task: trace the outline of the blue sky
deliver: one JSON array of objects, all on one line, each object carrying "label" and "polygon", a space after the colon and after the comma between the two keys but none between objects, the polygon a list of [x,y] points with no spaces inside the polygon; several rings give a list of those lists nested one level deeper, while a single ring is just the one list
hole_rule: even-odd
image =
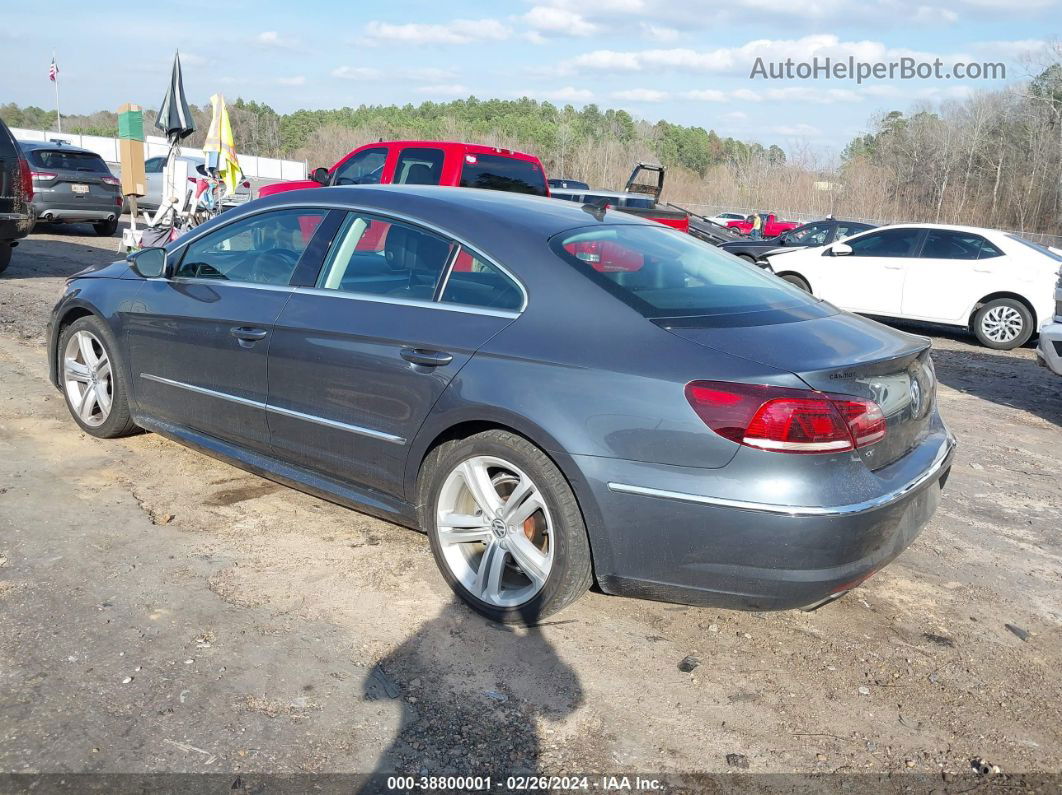
[{"label": "blue sky", "polygon": [[926,60],[1005,62],[1008,83],[1025,78],[1059,30],[1057,0],[803,0],[538,0],[362,3],[327,0],[223,0],[149,4],[57,2],[43,6],[24,3],[6,5],[0,39],[1,101],[54,107],[53,88],[46,75],[53,50],[59,63],[63,112],[87,112],[133,101],[156,107],[162,96],[174,48],[180,48],[190,100],[200,105],[215,91],[264,101],[279,110],[447,100],[472,95],[482,98],[530,96],[559,103],[623,108],[640,118],[698,125],[747,140],[834,151],[865,128],[874,113],[942,101],[1001,85],[999,80],[927,80],[854,82],[843,80],[752,81],[748,74],[757,56],[767,61],[832,56],[882,63],[907,55]]}]

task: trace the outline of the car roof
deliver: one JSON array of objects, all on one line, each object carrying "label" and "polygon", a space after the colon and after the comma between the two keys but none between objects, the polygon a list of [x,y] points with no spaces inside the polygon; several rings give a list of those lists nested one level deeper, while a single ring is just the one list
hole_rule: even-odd
[{"label": "car roof", "polygon": [[[465,142],[429,140],[383,140],[375,144],[379,146],[413,147],[422,148],[435,148],[463,152],[473,154],[490,154],[499,155],[516,159],[532,161],[538,163],[540,159],[534,155],[515,150]],[[364,148],[369,148],[374,144],[367,144]]]},{"label": "car roof", "polygon": [[897,223],[888,225],[876,227],[873,231],[879,231],[897,228],[907,228],[930,229],[953,231],[977,234],[984,236],[1005,236],[1006,233],[997,229],[960,225],[933,223]]},{"label": "car roof", "polygon": [[18,144],[24,151],[37,150],[42,150],[59,151],[93,155],[99,156],[98,153],[88,149],[68,144],[64,142],[60,143],[49,141],[25,141],[19,140]]},{"label": "car roof", "polygon": [[600,190],[592,188],[558,188],[551,191],[552,195],[565,194],[576,194],[618,198],[625,198],[623,197],[635,198],[652,199],[647,194],[631,192],[623,192],[607,190]]},{"label": "car roof", "polygon": [[247,204],[245,211],[272,206],[298,205],[312,207],[324,204],[356,207],[368,211],[409,217],[480,245],[491,245],[509,251],[518,256],[521,238],[526,244],[532,238],[540,242],[556,234],[570,229],[601,224],[659,226],[655,222],[615,210],[593,213],[576,204],[544,197],[500,191],[446,186],[384,185],[359,185],[304,189],[279,193]]}]

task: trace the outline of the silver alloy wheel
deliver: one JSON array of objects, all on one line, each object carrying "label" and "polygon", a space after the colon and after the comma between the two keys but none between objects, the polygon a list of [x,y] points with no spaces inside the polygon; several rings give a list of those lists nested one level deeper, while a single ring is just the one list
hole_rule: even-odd
[{"label": "silver alloy wheel", "polygon": [[1024,329],[1025,322],[1021,313],[1013,307],[1003,304],[990,308],[981,318],[981,328],[984,336],[995,342],[1002,343],[1010,342],[1018,337]]},{"label": "silver alloy wheel", "polygon": [[473,595],[494,607],[513,607],[526,603],[540,592],[552,569],[555,545],[552,518],[541,492],[528,476],[513,464],[494,456],[474,456],[457,465],[443,482],[436,507],[435,529],[443,557],[452,575]]},{"label": "silver alloy wheel", "polygon": [[113,395],[112,369],[106,349],[92,332],[81,330],[72,335],[66,343],[63,359],[63,379],[68,400],[72,409],[85,424],[94,427],[101,425],[107,420],[111,410]]}]

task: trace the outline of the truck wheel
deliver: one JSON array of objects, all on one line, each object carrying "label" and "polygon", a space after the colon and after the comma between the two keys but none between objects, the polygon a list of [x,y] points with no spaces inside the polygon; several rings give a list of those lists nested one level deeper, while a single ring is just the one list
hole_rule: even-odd
[{"label": "truck wheel", "polygon": [[991,300],[981,306],[974,315],[972,325],[973,333],[982,345],[997,350],[1010,350],[1025,344],[1033,333],[1033,318],[1029,308],[1017,300],[1006,298]]},{"label": "truck wheel", "polygon": [[569,605],[585,593],[592,582],[591,556],[586,528],[574,494],[554,462],[527,439],[507,431],[492,430],[441,445],[425,461],[419,478],[420,527],[427,533],[435,560],[445,580],[457,595],[477,611],[495,621],[531,625]]},{"label": "truck wheel", "polygon": [[7,267],[10,262],[12,254],[12,247],[10,242],[5,241],[0,243],[0,273],[2,273]]}]

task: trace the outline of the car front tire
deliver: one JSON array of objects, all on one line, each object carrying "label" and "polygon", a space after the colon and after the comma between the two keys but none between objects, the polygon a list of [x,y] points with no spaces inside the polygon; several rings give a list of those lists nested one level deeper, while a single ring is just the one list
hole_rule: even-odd
[{"label": "car front tire", "polygon": [[128,400],[129,390],[124,369],[118,357],[117,348],[105,323],[96,316],[86,316],[76,320],[64,329],[60,337],[58,351],[58,374],[65,400],[72,417],[85,433],[100,438],[114,438],[128,435],[136,431],[137,427],[131,417]]},{"label": "car front tire", "polygon": [[796,274],[791,273],[787,273],[780,276],[781,279],[793,285],[810,294],[811,290],[810,286],[806,280]]},{"label": "car front tire", "polygon": [[9,265],[12,255],[12,245],[8,242],[0,242],[0,273],[3,273]]},{"label": "car front tire", "polygon": [[495,621],[531,625],[571,604],[586,592],[592,582],[591,553],[582,514],[572,490],[560,470],[538,447],[519,435],[504,430],[491,430],[438,446],[426,459],[419,481],[420,526],[427,532],[434,558],[446,582],[457,595],[478,612]]},{"label": "car front tire", "polygon": [[1032,312],[1021,302],[1013,299],[1001,298],[987,302],[975,312],[971,326],[973,333],[981,344],[994,350],[1009,350],[1019,347],[1027,342],[1032,335],[1034,323]]}]

